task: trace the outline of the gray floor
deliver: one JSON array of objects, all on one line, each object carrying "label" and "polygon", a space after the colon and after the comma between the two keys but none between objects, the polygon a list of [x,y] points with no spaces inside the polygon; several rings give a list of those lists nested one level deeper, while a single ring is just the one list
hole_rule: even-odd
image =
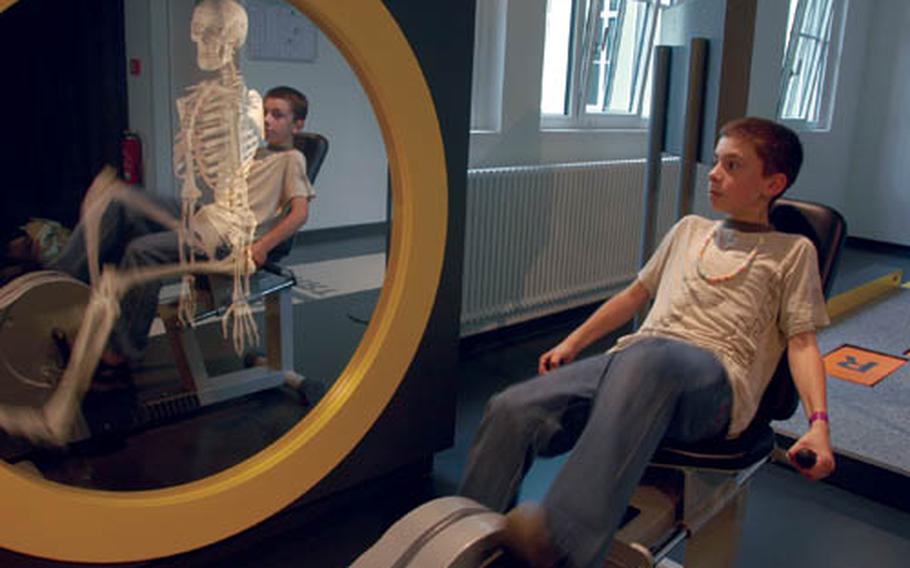
[{"label": "gray floor", "polygon": [[822,566],[829,568],[858,568],[871,567],[892,568],[907,567],[910,556],[910,515],[870,501],[823,483],[812,483],[781,467],[769,466],[760,472],[752,485],[737,568],[756,568]]}]

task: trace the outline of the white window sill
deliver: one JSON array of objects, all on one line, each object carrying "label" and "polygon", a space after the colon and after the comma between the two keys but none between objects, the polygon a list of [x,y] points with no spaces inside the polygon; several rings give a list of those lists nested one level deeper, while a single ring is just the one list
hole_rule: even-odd
[{"label": "white window sill", "polygon": [[572,134],[582,134],[586,133],[595,134],[642,134],[647,133],[647,127],[638,128],[632,127],[578,127],[548,126],[542,126],[540,130],[543,133]]}]

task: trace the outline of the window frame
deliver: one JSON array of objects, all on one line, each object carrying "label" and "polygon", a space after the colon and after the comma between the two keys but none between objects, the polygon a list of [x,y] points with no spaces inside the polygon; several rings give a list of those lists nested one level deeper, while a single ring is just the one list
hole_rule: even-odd
[{"label": "window frame", "polygon": [[[787,41],[781,66],[781,74],[777,104],[775,115],[780,122],[796,130],[807,131],[830,131],[835,105],[840,65],[843,53],[843,44],[847,15],[849,11],[849,0],[831,0],[831,10],[828,39],[824,46],[825,52],[822,62],[824,68],[820,81],[821,85],[818,92],[817,117],[784,117],[783,112],[792,73],[793,61],[799,48],[793,37],[801,34],[796,29],[797,16],[786,32]],[[819,41],[814,36],[813,41]]]},{"label": "window frame", "polygon": [[[587,9],[602,11],[609,0],[573,0],[572,29],[570,36],[568,71],[565,108],[564,113],[551,113],[540,110],[541,130],[581,130],[614,129],[646,130],[649,119],[647,90],[651,83],[651,61],[662,10],[680,0],[659,0],[624,0],[620,14],[620,26],[627,13],[626,8],[633,2],[643,1],[651,5],[652,9],[648,16],[649,22],[645,24],[644,36],[648,46],[641,52],[638,68],[632,71],[636,76],[635,110],[626,112],[618,111],[588,111],[586,99],[591,79],[587,70],[593,63],[593,55],[597,46],[596,36],[600,35],[600,30],[585,31],[586,22],[595,27],[599,17],[586,18]],[[611,80],[606,88],[611,92],[614,85]]]}]

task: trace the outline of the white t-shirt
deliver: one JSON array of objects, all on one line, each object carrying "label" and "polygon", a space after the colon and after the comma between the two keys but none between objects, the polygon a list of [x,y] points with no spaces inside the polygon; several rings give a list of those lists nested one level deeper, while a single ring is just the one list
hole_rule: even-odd
[{"label": "white t-shirt", "polygon": [[723,364],[731,381],[733,405],[729,436],[736,436],[749,425],[790,337],[802,332],[815,330],[829,323],[819,277],[816,250],[806,237],[778,232],[747,232],[726,227],[719,222],[690,214],[679,221],[668,233],[638,277],[653,299],[653,305],[640,329],[635,333],[620,339],[613,350],[622,349],[642,337],[659,336],[683,340],[711,351]]},{"label": "white t-shirt", "polygon": [[[306,157],[297,149],[278,150],[262,147],[257,150],[247,179],[248,193],[248,203],[257,223],[255,237],[258,238],[268,232],[277,221],[282,210],[292,198],[300,196],[309,199],[315,198],[315,191],[307,176]],[[203,206],[195,213],[196,229],[206,242],[218,242],[230,229],[231,215],[226,211],[218,211],[219,205],[214,202]]]}]

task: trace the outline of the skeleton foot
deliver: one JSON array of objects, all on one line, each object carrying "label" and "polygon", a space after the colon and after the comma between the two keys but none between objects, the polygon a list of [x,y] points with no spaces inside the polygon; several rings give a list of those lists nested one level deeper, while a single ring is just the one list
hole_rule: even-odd
[{"label": "skeleton foot", "polygon": [[52,428],[41,409],[30,407],[15,406],[11,407],[0,406],[0,429],[12,436],[23,438],[34,444],[55,447],[63,447],[67,442],[66,437],[62,436]]}]

